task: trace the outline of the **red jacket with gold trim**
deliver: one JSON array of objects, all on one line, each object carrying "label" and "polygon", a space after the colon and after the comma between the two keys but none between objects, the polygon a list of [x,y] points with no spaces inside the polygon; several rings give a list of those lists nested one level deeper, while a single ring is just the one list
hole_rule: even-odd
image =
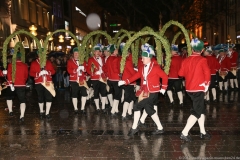
[{"label": "red jacket with gold trim", "polygon": [[79,65],[78,65],[76,60],[73,58],[71,59],[69,59],[67,63],[67,70],[70,76],[69,77],[69,81],[76,82],[84,80],[86,80],[86,72],[87,66],[85,61],[83,64],[83,65],[85,69],[84,72],[83,70],[79,76],[77,70]]},{"label": "red jacket with gold trim", "polygon": [[232,56],[229,56],[231,63],[231,68],[236,68],[237,67],[238,53],[234,51],[233,51],[231,55]]},{"label": "red jacket with gold trim", "polygon": [[[19,60],[17,60],[16,63],[16,71],[15,78],[14,87],[24,87],[26,86],[26,82],[28,78],[28,68],[27,64],[24,63]],[[7,75],[8,83],[11,84],[12,84],[12,63],[10,63],[9,65],[8,63]]]},{"label": "red jacket with gold trim", "polygon": [[208,66],[207,59],[198,54],[194,53],[193,54],[188,57],[189,58],[184,59],[181,65],[181,67],[178,73],[179,76],[184,77],[185,77],[186,87],[186,91],[191,92],[198,92],[203,91],[206,89],[202,86],[198,86],[201,84],[209,85],[210,81],[210,76],[211,76],[209,67]]},{"label": "red jacket with gold trim", "polygon": [[231,67],[231,63],[230,58],[225,55],[224,57],[220,57],[219,55],[218,59],[220,64],[220,71],[228,71],[226,72],[230,71]]},{"label": "red jacket with gold trim", "polygon": [[[39,74],[41,70],[40,63],[39,59],[37,59],[31,63],[30,70],[30,76],[34,77],[35,83],[36,84],[44,83],[43,82],[43,76],[39,76]],[[51,82],[52,80],[52,76],[50,76],[55,74],[55,71],[52,64],[48,59],[46,62],[45,70],[48,72],[48,76],[47,74],[46,77],[47,82]]]},{"label": "red jacket with gold trim", "polygon": [[[168,81],[168,77],[167,75],[156,63],[152,62],[150,64],[146,79],[146,83],[147,89],[149,93],[154,93],[159,92],[161,88],[166,90],[167,88]],[[133,82],[138,79],[141,78],[141,87],[142,87],[145,85],[143,84],[144,80],[144,67],[143,67],[139,69],[137,73],[132,76],[131,78],[127,79],[124,80],[126,84],[131,84],[129,83]],[[162,78],[162,86],[160,83],[160,78]]]},{"label": "red jacket with gold trim", "polygon": [[179,79],[178,73],[180,69],[182,61],[183,61],[183,58],[177,54],[176,54],[172,56],[171,61],[169,73],[168,78],[171,79]]},{"label": "red jacket with gold trim", "polygon": [[121,57],[116,56],[112,55],[110,56],[109,56],[106,63],[107,73],[108,79],[111,81],[119,81],[120,79],[119,74],[120,76],[120,65]]},{"label": "red jacket with gold trim", "polygon": [[102,57],[97,57],[100,58],[102,60],[102,64],[101,66],[94,55],[93,57],[89,58],[87,66],[88,66],[87,68],[87,72],[90,76],[91,80],[99,80],[101,76],[96,74],[94,74],[98,71],[102,71],[104,74],[103,68],[102,68],[104,64],[104,59],[103,61]]},{"label": "red jacket with gold trim", "polygon": [[[130,54],[126,59],[125,67],[123,73],[122,79],[126,79],[130,78],[136,73],[137,73],[134,69],[132,59],[132,54]],[[136,83],[131,83],[134,84]]]},{"label": "red jacket with gold trim", "polygon": [[211,56],[213,55],[209,55],[205,57],[207,59],[208,65],[210,69],[211,73],[211,75],[216,75],[216,72],[218,72],[220,68],[220,65],[216,58],[217,57]]}]

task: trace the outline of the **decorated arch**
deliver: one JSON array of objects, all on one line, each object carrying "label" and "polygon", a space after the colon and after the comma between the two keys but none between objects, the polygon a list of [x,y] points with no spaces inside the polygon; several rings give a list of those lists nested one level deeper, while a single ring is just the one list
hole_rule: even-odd
[{"label": "decorated arch", "polygon": [[23,34],[27,35],[36,41],[36,42],[38,49],[38,50],[41,55],[42,49],[41,51],[41,46],[39,40],[33,35],[29,32],[24,30],[20,30],[18,31],[17,31],[13,33],[7,37],[3,44],[3,52],[2,50],[3,56],[3,67],[6,68],[7,68],[7,51],[8,45],[12,38],[19,34]]},{"label": "decorated arch", "polygon": [[165,67],[165,71],[168,75],[171,60],[170,47],[167,39],[164,38],[157,33],[152,31],[142,31],[144,32],[139,32],[137,33],[127,41],[123,50],[123,51],[120,67],[120,73],[124,73],[123,72],[125,65],[125,63],[127,55],[128,48],[130,47],[133,42],[141,36],[143,36],[148,35],[153,36],[162,43],[163,46],[166,52],[166,62],[167,62]]},{"label": "decorated arch", "polygon": [[188,55],[191,55],[192,52],[190,44],[190,39],[187,31],[185,27],[180,23],[176,21],[170,20],[172,21],[170,21],[165,24],[160,32],[160,36],[163,36],[167,29],[172,25],[178,26],[181,30],[183,33],[185,37],[188,50]]}]

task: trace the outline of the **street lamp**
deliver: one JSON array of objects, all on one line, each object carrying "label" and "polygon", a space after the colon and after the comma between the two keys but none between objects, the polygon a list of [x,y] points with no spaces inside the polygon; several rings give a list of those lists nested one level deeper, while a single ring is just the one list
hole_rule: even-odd
[{"label": "street lamp", "polygon": [[59,38],[59,42],[62,42],[60,43],[64,42],[64,37],[65,36],[61,35],[57,38]]},{"label": "street lamp", "polygon": [[[48,37],[52,32],[49,31],[47,34]],[[53,39],[53,37],[51,37],[50,36],[49,41],[52,41]]]},{"label": "street lamp", "polygon": [[73,39],[70,40],[70,45],[73,45],[71,46],[75,45],[75,43]]},{"label": "street lamp", "polygon": [[36,33],[37,27],[35,25],[31,25],[29,28],[31,35],[32,33],[35,37],[37,35],[37,31]]}]

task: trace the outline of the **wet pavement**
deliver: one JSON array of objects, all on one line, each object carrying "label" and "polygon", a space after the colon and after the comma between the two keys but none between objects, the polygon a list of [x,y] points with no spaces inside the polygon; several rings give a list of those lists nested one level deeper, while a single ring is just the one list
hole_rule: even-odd
[{"label": "wet pavement", "polygon": [[139,133],[132,137],[128,137],[127,134],[132,125],[132,119],[123,121],[120,116],[112,118],[108,115],[100,114],[96,114],[94,103],[88,102],[87,107],[87,115],[74,115],[70,95],[68,90],[59,90],[51,108],[51,114],[53,118],[51,121],[43,120],[39,120],[39,108],[37,102],[36,91],[27,91],[27,107],[25,115],[25,124],[19,124],[19,105],[17,99],[14,100],[14,117],[9,117],[8,111],[5,111],[6,103],[3,96],[0,97],[0,159],[98,159],[240,159],[240,93],[235,91],[229,92],[226,94],[219,93],[219,103],[211,102],[206,108],[206,129],[213,137],[209,140],[202,140],[199,136],[199,128],[197,123],[190,131],[193,141],[188,144],[180,140],[179,136],[185,124],[190,112],[191,102],[187,95],[184,98],[184,108],[177,105],[170,107],[168,101],[168,97],[160,96],[159,100],[158,111],[160,119],[165,131],[163,135],[151,135],[151,131],[157,129],[150,117],[146,119],[147,128],[141,128]]}]

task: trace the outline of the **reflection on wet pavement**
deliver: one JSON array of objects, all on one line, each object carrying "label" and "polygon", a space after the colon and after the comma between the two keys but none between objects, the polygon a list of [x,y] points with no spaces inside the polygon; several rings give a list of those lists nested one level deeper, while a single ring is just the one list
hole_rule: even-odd
[{"label": "reflection on wet pavement", "polygon": [[31,159],[35,158],[40,159],[101,159],[215,159],[223,159],[240,158],[240,115],[239,92],[230,92],[226,94],[218,94],[219,102],[206,105],[206,129],[213,137],[209,140],[201,140],[199,136],[199,128],[197,122],[190,132],[194,141],[190,143],[186,143],[179,139],[179,135],[185,124],[190,112],[191,102],[188,97],[185,96],[184,107],[175,106],[171,107],[168,105],[166,97],[160,95],[160,101],[158,107],[159,116],[165,131],[164,135],[151,135],[151,133],[156,127],[149,116],[146,120],[147,128],[141,130],[133,137],[128,137],[127,134],[132,125],[132,119],[122,121],[121,116],[112,118],[110,115],[98,114],[95,111],[95,107],[93,102],[87,102],[87,115],[74,115],[71,101],[69,91],[58,91],[51,110],[53,121],[39,120],[39,110],[35,91],[27,91],[27,106],[24,124],[19,124],[18,120],[19,116],[19,105],[17,100],[14,101],[15,108],[13,108],[15,116],[10,118],[7,111],[5,111],[6,105],[4,98],[0,97],[0,159]]}]

